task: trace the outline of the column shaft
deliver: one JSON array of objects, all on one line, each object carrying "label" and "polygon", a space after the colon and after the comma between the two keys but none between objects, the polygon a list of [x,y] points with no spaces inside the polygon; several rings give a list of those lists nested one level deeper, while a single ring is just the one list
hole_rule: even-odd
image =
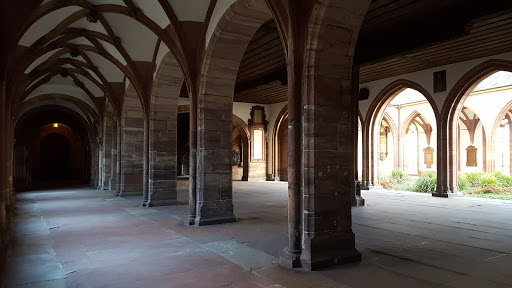
[{"label": "column shaft", "polygon": [[283,250],[281,254],[280,261],[281,265],[291,268],[295,268],[300,266],[301,242],[302,230],[301,223],[302,209],[301,205],[302,195],[301,183],[302,143],[302,132],[301,105],[302,91],[301,87],[302,83],[301,72],[302,65],[297,65],[293,62],[288,62],[288,87],[289,91],[288,98],[288,133],[288,247]]},{"label": "column shaft", "polygon": [[196,212],[197,198],[197,132],[198,134],[197,108],[198,108],[197,104],[198,96],[190,94],[190,120],[189,143],[190,150],[189,153],[189,212],[188,225],[195,225]]}]

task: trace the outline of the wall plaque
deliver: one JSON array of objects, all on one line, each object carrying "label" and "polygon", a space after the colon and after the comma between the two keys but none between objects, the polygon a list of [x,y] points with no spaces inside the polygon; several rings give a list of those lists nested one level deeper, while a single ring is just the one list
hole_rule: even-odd
[{"label": "wall plaque", "polygon": [[424,155],[424,163],[427,167],[428,169],[432,168],[432,166],[434,162],[434,148],[433,148],[429,146],[423,149]]},{"label": "wall plaque", "polygon": [[477,149],[475,146],[471,145],[466,148],[467,154],[467,159],[466,166],[469,167],[476,167],[477,165]]}]

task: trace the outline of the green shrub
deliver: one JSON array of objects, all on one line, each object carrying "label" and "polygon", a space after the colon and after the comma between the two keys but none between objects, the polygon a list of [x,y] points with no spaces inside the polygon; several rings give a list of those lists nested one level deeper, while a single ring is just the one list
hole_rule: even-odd
[{"label": "green shrub", "polygon": [[468,188],[469,187],[469,183],[467,179],[466,178],[463,174],[459,174],[458,177],[458,185],[460,190],[464,190]]},{"label": "green shrub", "polygon": [[435,192],[436,187],[437,183],[437,178],[435,172],[425,172],[421,177],[417,179],[414,189],[416,192],[431,193]]},{"label": "green shrub", "polygon": [[495,186],[498,186],[498,181],[495,176],[491,174],[492,175],[486,174],[488,175],[484,175],[480,180],[478,184],[479,187]]},{"label": "green shrub", "polygon": [[512,176],[504,174],[500,172],[496,172],[495,174],[494,172],[494,176],[497,180],[498,184],[498,186],[503,187],[510,187],[512,182]]},{"label": "green shrub", "polygon": [[474,187],[478,187],[481,180],[484,176],[484,174],[482,173],[473,172],[471,173],[467,173],[461,174],[463,179],[464,177],[467,182],[468,182],[469,186]]},{"label": "green shrub", "polygon": [[403,179],[404,178],[404,174],[402,170],[398,169],[394,169],[396,170],[392,170],[391,175],[392,179],[397,180],[395,181],[399,181]]}]

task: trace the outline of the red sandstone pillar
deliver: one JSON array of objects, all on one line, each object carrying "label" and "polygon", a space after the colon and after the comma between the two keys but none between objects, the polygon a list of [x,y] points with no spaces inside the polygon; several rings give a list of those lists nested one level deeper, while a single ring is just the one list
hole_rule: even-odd
[{"label": "red sandstone pillar", "polygon": [[149,207],[148,202],[150,198],[149,193],[149,168],[150,162],[149,164],[150,159],[149,152],[149,125],[150,127],[149,112],[146,110],[144,120],[144,125],[143,138],[144,136],[143,145],[143,188],[142,186],[143,194],[143,200],[142,207]]},{"label": "red sandstone pillar", "polygon": [[358,115],[357,111],[359,111],[359,67],[354,67],[352,73],[352,93],[354,94],[353,109],[357,113],[353,113],[352,125],[354,130],[354,135],[357,135],[353,139],[354,143],[355,151],[353,159],[354,175],[354,185],[352,197],[352,206],[365,206],[365,200],[361,196],[361,187],[360,182],[358,179],[358,154],[357,150],[358,144]]},{"label": "red sandstone pillar", "polygon": [[301,182],[302,169],[301,171],[302,159],[302,103],[301,99],[302,88],[302,65],[297,65],[292,61],[288,61],[288,121],[288,217],[288,247],[283,250],[280,256],[280,261],[281,265],[291,268],[300,267],[301,243],[302,229],[301,225],[302,209],[301,205],[302,195]]},{"label": "red sandstone pillar", "polygon": [[125,97],[123,105],[121,133],[122,133],[121,152],[121,173],[122,171],[120,196],[143,196],[146,179],[146,172],[145,168],[147,164],[145,162],[147,150],[146,119],[146,115],[142,108],[139,97],[133,86],[129,84]]},{"label": "red sandstone pillar", "polygon": [[[458,171],[456,158],[456,148],[457,150],[456,135],[450,135],[451,124],[441,119],[437,125],[437,144],[438,148],[437,155],[437,182],[436,191],[431,195],[435,197],[448,197],[448,193],[452,193],[452,189],[450,186],[450,179],[454,176],[448,174],[453,173],[456,175]],[[451,169],[448,167],[451,163],[453,166]],[[450,164],[450,155],[453,160]]]},{"label": "red sandstone pillar", "polygon": [[155,206],[173,205],[178,204],[177,197],[177,105],[177,101],[174,97],[164,98],[162,97],[157,99],[154,106],[151,109],[150,115],[149,136],[149,167],[148,172],[149,177],[148,196],[145,205],[150,207]]},{"label": "red sandstone pillar", "polygon": [[117,148],[118,142],[118,124],[117,119],[113,119],[112,123],[111,124],[111,165],[110,163],[111,169],[111,173],[110,190],[115,191],[117,191],[118,178],[118,165],[117,167],[118,160],[117,162],[118,156],[118,146]]},{"label": "red sandstone pillar", "polygon": [[189,212],[188,225],[195,225],[196,212],[197,198],[197,181],[196,183],[197,177],[197,129],[198,124],[197,119],[197,96],[190,92],[189,96],[190,102],[190,121],[189,144],[189,186]]},{"label": "red sandstone pillar", "polygon": [[120,117],[118,122],[117,120],[116,136],[117,140],[116,141],[116,155],[117,153],[116,162],[116,196],[120,196],[122,187],[121,185],[122,181],[122,167],[121,163],[122,159],[121,147],[122,139],[122,122]]},{"label": "red sandstone pillar", "polygon": [[6,133],[6,121],[7,123],[6,107],[5,82],[2,82],[0,88],[0,230],[1,234],[5,233],[7,227],[6,202],[8,196],[6,187],[7,188],[6,153],[7,136]]},{"label": "red sandstone pillar", "polygon": [[[13,155],[14,149],[14,124],[11,117],[8,116],[6,120],[7,120],[7,135],[6,139],[8,139],[8,144],[6,153],[7,163],[7,169],[8,173],[7,177],[8,181],[7,186],[7,191],[9,196],[6,205],[6,212],[9,220],[10,219],[14,218],[15,197],[14,185],[13,181],[14,177],[14,153]],[[7,115],[11,115],[8,107],[6,107]]]},{"label": "red sandstone pillar", "polygon": [[103,173],[101,186],[103,190],[111,190],[112,172],[112,115],[105,115],[104,119],[103,132],[103,156],[102,171]]},{"label": "red sandstone pillar", "polygon": [[197,153],[196,200],[196,216],[195,225],[200,226],[236,222],[236,218],[233,213],[232,192],[232,168],[231,164],[232,132],[232,107],[233,103],[232,94],[228,94],[221,90],[219,95],[206,94],[201,96],[201,98],[198,102],[198,137]]},{"label": "red sandstone pillar", "polygon": [[[100,130],[100,134],[97,140],[98,150],[98,176],[97,190],[101,190],[104,188],[102,187],[103,181],[103,164],[104,160],[103,151],[103,142],[102,133]],[[101,122],[99,125],[103,125]]]}]

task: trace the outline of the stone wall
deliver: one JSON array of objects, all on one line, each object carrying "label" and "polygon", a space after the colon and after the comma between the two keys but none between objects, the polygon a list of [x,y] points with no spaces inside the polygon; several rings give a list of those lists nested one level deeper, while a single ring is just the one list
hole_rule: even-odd
[{"label": "stone wall", "polygon": [[121,152],[121,183],[119,192],[121,196],[132,195],[142,195],[143,191],[143,179],[144,171],[143,167],[144,151],[144,115],[139,97],[133,86],[130,84],[127,89],[123,108],[123,116],[121,128],[122,139]]}]

